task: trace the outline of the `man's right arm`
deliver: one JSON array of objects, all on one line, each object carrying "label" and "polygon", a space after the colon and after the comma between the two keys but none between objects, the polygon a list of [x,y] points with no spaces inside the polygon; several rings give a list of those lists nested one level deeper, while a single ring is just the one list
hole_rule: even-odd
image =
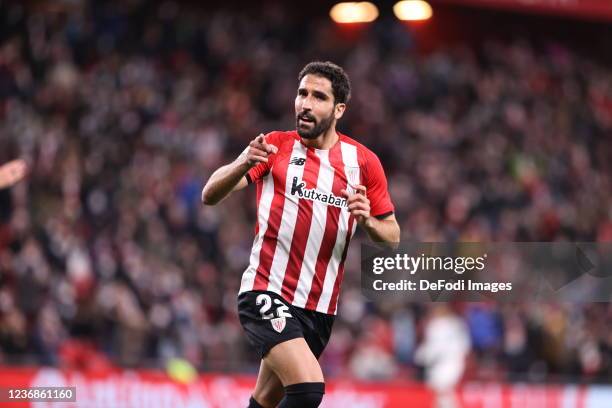
[{"label": "man's right arm", "polygon": [[252,141],[244,152],[233,162],[218,169],[213,173],[205,185],[202,192],[202,202],[207,205],[214,205],[220,202],[232,192],[244,188],[248,183],[245,176],[250,169],[260,163],[267,163],[269,155],[276,153],[278,150],[276,146],[266,143],[264,136],[261,134]]}]

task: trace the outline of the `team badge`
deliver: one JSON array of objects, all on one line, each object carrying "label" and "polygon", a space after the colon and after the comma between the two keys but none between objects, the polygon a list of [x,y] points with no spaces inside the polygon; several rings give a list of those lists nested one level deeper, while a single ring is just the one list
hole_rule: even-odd
[{"label": "team badge", "polygon": [[281,333],[284,329],[286,325],[286,318],[284,317],[280,317],[272,319],[271,320],[271,324],[275,331],[279,333]]}]

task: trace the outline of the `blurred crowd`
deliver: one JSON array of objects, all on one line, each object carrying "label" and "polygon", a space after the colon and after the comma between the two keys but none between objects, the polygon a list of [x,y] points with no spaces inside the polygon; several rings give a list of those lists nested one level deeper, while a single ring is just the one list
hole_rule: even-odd
[{"label": "blurred crowd", "polygon": [[[345,67],[352,80],[353,98],[338,128],[374,150],[384,164],[404,241],[612,241],[612,68],[581,56],[559,43],[535,47],[525,39],[507,43],[487,41],[476,47],[454,47],[426,55],[415,54],[409,30],[397,23],[387,20],[349,36],[325,18],[306,20],[277,4],[261,9],[256,20],[248,12],[203,9],[191,3],[130,1],[12,3],[0,5],[0,162],[23,156],[30,164],[27,180],[0,193],[0,364],[43,364],[94,369],[117,365],[129,367],[162,367],[169,358],[182,357],[201,370],[254,371],[258,366],[255,353],[247,344],[236,316],[236,296],[254,237],[254,189],[235,194],[218,207],[202,207],[199,197],[204,181],[218,166],[232,160],[257,133],[294,127],[293,102],[300,68],[313,59],[332,60]],[[611,382],[612,374],[612,304],[525,303],[521,304],[470,303],[436,307],[426,304],[371,305],[360,294],[358,241],[365,239],[361,233],[350,249],[335,331],[321,361],[327,377],[423,379],[429,329],[440,316],[455,319],[445,330],[467,333],[466,378],[486,379]]]}]

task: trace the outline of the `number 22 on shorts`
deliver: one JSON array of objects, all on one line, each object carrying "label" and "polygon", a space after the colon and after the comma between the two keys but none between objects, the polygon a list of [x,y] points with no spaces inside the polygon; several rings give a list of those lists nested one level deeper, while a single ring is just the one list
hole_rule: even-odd
[{"label": "number 22 on shorts", "polygon": [[[256,299],[256,303],[258,306],[262,305],[259,311],[261,315],[262,319],[267,320],[274,318],[274,313],[268,313],[272,306],[272,301],[271,297],[267,294],[259,294]],[[293,317],[288,311],[289,310],[288,306],[278,299],[274,299],[274,304],[278,306],[276,306],[276,317]]]}]

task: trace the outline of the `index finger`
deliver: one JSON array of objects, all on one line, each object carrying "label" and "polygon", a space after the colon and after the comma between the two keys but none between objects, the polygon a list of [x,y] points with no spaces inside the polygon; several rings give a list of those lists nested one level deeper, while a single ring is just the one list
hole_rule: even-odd
[{"label": "index finger", "polygon": [[278,148],[274,145],[270,144],[267,143],[264,136],[261,133],[260,135],[257,139],[257,140],[265,151],[270,154],[278,152]]}]

